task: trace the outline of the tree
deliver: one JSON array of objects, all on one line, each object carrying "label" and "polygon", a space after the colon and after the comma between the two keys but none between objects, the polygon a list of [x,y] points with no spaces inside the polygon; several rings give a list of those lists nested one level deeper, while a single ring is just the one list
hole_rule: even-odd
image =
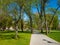
[{"label": "tree", "polygon": [[[30,20],[30,25],[31,33],[33,33],[33,23],[32,16],[33,14],[31,10],[32,5],[32,1],[34,0],[29,1],[31,0],[29,0],[27,4],[28,5],[26,5],[24,10],[26,14],[27,14]],[[27,1],[26,0],[26,2],[27,2]],[[27,8],[27,6],[28,6],[28,7]]]},{"label": "tree", "polygon": [[[39,15],[39,21],[40,19],[39,23],[41,32],[42,34],[43,30],[42,27],[43,29],[42,23],[43,25],[42,16],[43,18],[42,11],[42,5],[41,4],[42,0],[38,1],[40,0],[34,0],[34,5],[36,8]],[[40,11],[40,9],[41,9],[41,10]],[[41,13],[40,14],[40,12],[41,12]]]},{"label": "tree", "polygon": [[39,15],[40,23],[40,28],[42,33],[43,31],[43,24],[44,26],[43,22],[44,24],[43,18],[45,18],[45,19],[46,31],[48,30],[46,18],[45,13],[45,9],[46,5],[49,0],[33,0],[35,1],[35,5]]},{"label": "tree", "polygon": [[0,26],[1,24],[0,29],[4,31],[4,29],[5,31],[7,27],[9,29],[12,25],[12,18],[9,16],[1,14],[0,17],[1,21],[0,19]]},{"label": "tree", "polygon": [[55,15],[56,15],[57,12],[60,7],[60,0],[58,0],[57,3],[58,7],[55,9],[52,8],[50,9],[53,13],[53,15],[49,24],[50,25],[51,24],[53,20]]},{"label": "tree", "polygon": [[58,27],[59,21],[58,20],[58,16],[54,16],[53,25],[53,27],[52,28],[56,30]]},{"label": "tree", "polygon": [[44,14],[45,23],[46,31],[47,36],[48,34],[48,28],[46,16],[45,11],[46,2],[49,0],[43,0],[42,3],[42,11]]},{"label": "tree", "polygon": [[31,33],[33,33],[32,24],[33,24],[31,15],[32,15],[29,9],[28,11],[27,8],[25,11],[28,16],[30,21],[30,25]]},{"label": "tree", "polygon": [[[27,13],[28,17],[30,18],[30,28],[32,33],[32,17],[31,17],[31,14],[30,14],[31,12],[29,11],[31,7],[30,6],[32,5],[30,5],[32,1],[32,0],[17,0],[16,2],[18,3],[19,6],[19,5],[21,10],[20,10],[20,20],[22,15],[21,15],[21,13],[24,13],[24,12]],[[24,29],[22,28],[23,26],[21,27],[22,30]],[[25,11],[23,12],[23,10]],[[27,10],[28,12],[26,12]],[[29,6],[29,7],[28,6]],[[29,7],[30,7],[30,8]],[[21,21],[22,22],[22,21]],[[22,24],[22,23],[21,23]]]},{"label": "tree", "polygon": [[25,1],[26,0],[16,0],[15,2],[19,5],[20,9],[20,13],[19,20],[22,22],[20,23],[22,32],[23,32],[23,16],[24,12],[23,12]]},{"label": "tree", "polygon": [[17,40],[18,36],[18,21],[19,23],[18,14],[18,10],[17,12],[16,8],[11,12],[13,12],[13,16],[14,18],[13,19],[15,27],[15,33],[16,31],[15,37]]}]

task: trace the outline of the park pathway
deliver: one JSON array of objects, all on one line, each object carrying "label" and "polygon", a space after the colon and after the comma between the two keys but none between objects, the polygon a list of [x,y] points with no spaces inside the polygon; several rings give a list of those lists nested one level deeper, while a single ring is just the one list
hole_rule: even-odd
[{"label": "park pathway", "polygon": [[60,45],[60,43],[59,43],[56,41],[52,39],[45,35],[41,34],[37,31],[35,30],[33,34],[31,36],[30,45]]}]

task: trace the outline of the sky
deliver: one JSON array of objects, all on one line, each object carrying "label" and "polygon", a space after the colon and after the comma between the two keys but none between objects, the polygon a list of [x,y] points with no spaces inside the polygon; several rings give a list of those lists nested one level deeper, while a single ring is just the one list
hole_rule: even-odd
[{"label": "sky", "polygon": [[[57,0],[50,0],[49,3],[48,5],[47,3],[47,8],[45,9],[52,8],[57,8],[58,7],[57,2]],[[8,10],[10,11],[15,9],[13,8],[16,8],[19,14],[20,10],[19,12],[20,9],[18,5],[16,4],[18,3],[13,3],[9,5]],[[37,9],[34,7],[33,6],[32,11],[33,13],[37,13]],[[25,19],[24,17],[25,21],[27,18],[26,14],[24,14]],[[60,20],[60,17],[59,18]]]},{"label": "sky", "polygon": [[57,0],[51,0],[50,5],[49,3],[49,7],[51,7],[56,8],[57,6]]},{"label": "sky", "polygon": [[[48,7],[53,8],[57,8],[57,0],[50,0],[49,4],[46,5],[48,5],[47,8],[50,8]],[[33,8],[33,12],[36,13],[37,11],[37,9],[35,8]]]}]

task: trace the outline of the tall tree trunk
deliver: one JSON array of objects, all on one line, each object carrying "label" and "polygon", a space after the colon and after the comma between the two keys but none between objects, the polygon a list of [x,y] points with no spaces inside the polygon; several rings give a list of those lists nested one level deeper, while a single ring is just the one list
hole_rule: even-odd
[{"label": "tall tree trunk", "polygon": [[32,34],[33,32],[33,27],[32,29],[33,25],[32,27],[33,24],[32,17],[31,13],[32,14],[30,10],[31,9],[27,9],[25,10],[24,8],[24,10],[28,16],[30,20],[30,29]]},{"label": "tall tree trunk", "polygon": [[15,22],[15,33],[16,31],[15,35],[15,39],[18,39],[18,29],[17,22]]},{"label": "tall tree trunk", "polygon": [[41,28],[41,33],[43,33],[43,28],[42,30],[43,25],[42,27],[43,23],[42,25],[43,21],[42,22],[43,14],[43,10],[42,6],[43,4],[42,0],[41,1],[41,14],[39,15],[41,22],[41,26],[40,24]]},{"label": "tall tree trunk", "polygon": [[[42,31],[40,32],[43,33],[43,27],[42,22],[43,24],[42,20],[43,14],[42,9],[42,5],[41,6],[40,9],[41,7],[41,14],[39,11],[38,4],[36,4],[38,13],[39,15],[39,23],[40,27],[39,25],[40,28],[38,28]],[[42,2],[42,0],[41,0],[41,4],[42,4]]]},{"label": "tall tree trunk", "polygon": [[41,22],[41,33],[43,33],[43,25],[42,22],[43,24],[42,17],[43,19],[42,10],[42,6],[41,9],[41,14],[40,18]]},{"label": "tall tree trunk", "polygon": [[23,14],[23,7],[21,7],[20,12],[20,16],[19,17],[21,22],[20,25],[22,27],[20,27],[23,33],[23,16],[22,18]]},{"label": "tall tree trunk", "polygon": [[16,24],[15,30],[16,34],[15,35],[15,39],[19,38],[18,37],[18,26]]},{"label": "tall tree trunk", "polygon": [[47,20],[46,23],[46,35],[48,35],[48,29]]},{"label": "tall tree trunk", "polygon": [[43,8],[43,9],[45,21],[45,25],[46,31],[46,35],[48,35],[48,28],[47,21],[45,13],[45,7],[44,9],[45,5]]},{"label": "tall tree trunk", "polygon": [[33,24],[32,19],[32,18],[29,14],[30,21],[30,25],[31,33],[33,33],[32,24]]},{"label": "tall tree trunk", "polygon": [[21,19],[21,29],[23,33],[23,19]]},{"label": "tall tree trunk", "polygon": [[18,21],[20,20],[16,20],[16,15],[15,17],[15,24],[14,22],[15,26],[15,39],[18,39]]},{"label": "tall tree trunk", "polygon": [[48,34],[48,28],[47,21],[45,13],[45,2],[46,4],[45,0],[41,0],[41,3],[42,7],[41,5],[42,9],[42,15],[44,16],[45,22],[46,34]]}]

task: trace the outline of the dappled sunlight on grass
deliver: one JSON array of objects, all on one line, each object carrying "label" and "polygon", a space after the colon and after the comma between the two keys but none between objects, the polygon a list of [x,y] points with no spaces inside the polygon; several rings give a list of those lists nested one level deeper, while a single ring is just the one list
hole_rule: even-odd
[{"label": "dappled sunlight on grass", "polygon": [[[27,32],[23,31],[25,32],[21,32],[19,31],[18,35],[18,39],[16,39],[18,40],[14,39],[15,35],[15,33],[16,32],[12,31],[7,32],[9,31],[3,31],[1,32],[0,30],[0,45],[29,45],[30,41],[31,33]],[[4,42],[4,43],[3,44],[3,42]]]},{"label": "dappled sunlight on grass", "polygon": [[60,31],[56,30],[52,30],[54,31],[50,31],[52,32],[48,34],[49,37],[59,42],[60,42]]}]

